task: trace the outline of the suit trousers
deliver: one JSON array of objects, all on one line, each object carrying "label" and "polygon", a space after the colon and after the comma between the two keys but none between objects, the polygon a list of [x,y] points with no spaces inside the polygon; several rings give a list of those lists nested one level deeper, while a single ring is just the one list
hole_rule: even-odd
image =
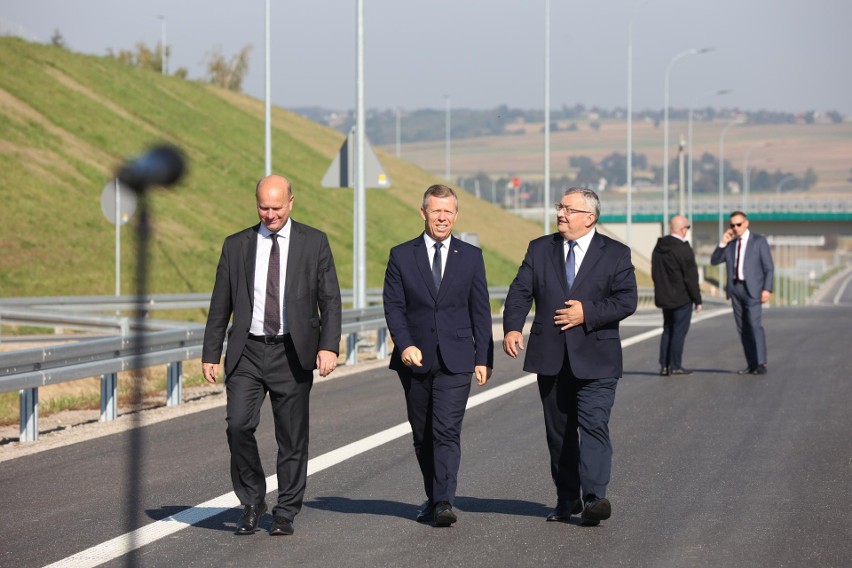
[{"label": "suit trousers", "polygon": [[455,496],[461,457],[460,437],[465,410],[471,387],[472,373],[451,374],[440,366],[425,373],[416,373],[403,370],[398,373],[405,393],[408,419],[412,429],[415,452],[423,479],[425,493],[430,503],[445,501],[453,505]]},{"label": "suit trousers", "polygon": [[278,484],[278,499],[272,513],[292,520],[302,507],[307,477],[309,430],[309,397],[313,381],[313,371],[302,369],[289,334],[283,343],[267,345],[261,342],[248,340],[234,371],[226,380],[227,405],[227,437],[231,455],[231,476],[234,490],[242,505],[256,505],[264,501],[267,489],[255,435],[260,419],[261,407],[268,391],[270,398],[278,448],[276,468]]},{"label": "suit trousers", "polygon": [[565,353],[565,362],[559,375],[538,375],[538,386],[543,409],[551,466],[551,474],[560,500],[575,500],[592,496],[604,499],[610,478],[613,448],[610,440],[608,424],[615,397],[618,378],[607,378],[586,380],[576,378],[570,369]]},{"label": "suit trousers", "polygon": [[663,331],[660,344],[659,362],[661,366],[669,368],[682,368],[682,359],[686,336],[691,323],[692,303],[671,309],[663,308]]},{"label": "suit trousers", "polygon": [[762,325],[762,304],[759,298],[755,299],[749,295],[745,284],[740,282],[731,285],[729,291],[737,330],[740,336],[748,368],[754,368],[767,363],[767,353],[764,329]]}]

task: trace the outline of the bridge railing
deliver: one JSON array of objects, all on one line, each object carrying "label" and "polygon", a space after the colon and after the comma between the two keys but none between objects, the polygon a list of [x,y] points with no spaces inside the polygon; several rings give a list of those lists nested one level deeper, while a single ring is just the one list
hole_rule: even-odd
[{"label": "bridge railing", "polygon": [[[20,442],[38,440],[38,412],[39,388],[48,385],[100,376],[101,382],[100,421],[111,421],[118,417],[118,373],[162,365],[167,365],[166,405],[173,406],[182,403],[183,362],[201,358],[204,328],[201,324],[144,318],[141,322],[125,316],[91,314],[92,311],[129,311],[139,307],[135,297],[101,297],[26,298],[0,299],[0,323],[100,332],[110,336],[91,338],[82,335],[40,339],[64,342],[47,346],[0,353],[0,392],[19,390],[20,412]],[[363,348],[368,351],[367,356],[382,360],[388,356],[388,338],[383,306],[373,305],[366,308],[343,310],[342,331],[345,338],[345,365],[355,365]],[[209,294],[180,294],[176,295],[153,295],[145,298],[143,305],[150,310],[182,309],[209,306]],[[653,288],[640,288],[640,307],[653,306]],[[489,287],[489,293],[493,301],[503,301],[509,287]],[[380,300],[380,290],[371,290],[367,297]],[[21,339],[7,336],[6,341]]]}]

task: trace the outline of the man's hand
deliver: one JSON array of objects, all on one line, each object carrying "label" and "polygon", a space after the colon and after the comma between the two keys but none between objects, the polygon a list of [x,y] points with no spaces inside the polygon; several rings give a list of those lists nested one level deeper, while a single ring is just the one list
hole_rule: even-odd
[{"label": "man's hand", "polygon": [[696,304],[694,309],[696,313],[699,313],[703,311],[703,307],[702,304]]},{"label": "man's hand", "polygon": [[761,303],[765,303],[769,301],[771,297],[772,293],[772,292],[765,290],[764,289],[761,293]]},{"label": "man's hand", "polygon": [[338,354],[328,350],[320,350],[317,355],[316,364],[321,377],[326,377],[337,367]]},{"label": "man's hand", "polygon": [[202,362],[202,372],[205,379],[208,383],[212,384],[216,384],[218,376],[218,363],[206,363]]},{"label": "man's hand", "polygon": [[518,331],[511,331],[506,333],[503,340],[503,349],[506,354],[513,358],[516,358],[520,350],[524,350],[524,341],[522,333]]},{"label": "man's hand", "polygon": [[556,310],[554,318],[554,323],[559,326],[564,330],[580,325],[584,322],[584,315],[582,303],[576,300],[568,300],[565,302],[566,308]]},{"label": "man's hand", "polygon": [[475,368],[475,375],[477,382],[479,386],[485,385],[488,380],[492,374],[492,369],[484,365],[476,365]]},{"label": "man's hand", "polygon": [[407,366],[412,367],[422,367],[422,354],[419,348],[415,346],[410,346],[402,352],[401,357],[402,362]]}]

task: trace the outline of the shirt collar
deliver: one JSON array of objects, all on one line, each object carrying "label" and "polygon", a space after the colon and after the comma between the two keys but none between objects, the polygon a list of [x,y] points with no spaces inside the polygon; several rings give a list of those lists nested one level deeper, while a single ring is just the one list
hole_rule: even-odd
[{"label": "shirt collar", "polygon": [[[580,251],[584,251],[588,250],[590,243],[596,232],[596,229],[593,227],[589,232],[575,240],[576,243],[575,247],[579,247]],[[568,247],[568,240],[564,238],[564,244]]]},{"label": "shirt collar", "polygon": [[[277,232],[278,236],[289,240],[292,224],[289,217],[284,226]],[[262,238],[267,238],[271,236],[272,232],[262,223],[260,225],[259,233]]]},{"label": "shirt collar", "polygon": [[[431,248],[434,247],[435,243],[438,242],[431,237],[424,231],[423,235],[427,248]],[[441,241],[444,247],[446,248],[452,238],[452,234],[448,238],[443,241]]]}]

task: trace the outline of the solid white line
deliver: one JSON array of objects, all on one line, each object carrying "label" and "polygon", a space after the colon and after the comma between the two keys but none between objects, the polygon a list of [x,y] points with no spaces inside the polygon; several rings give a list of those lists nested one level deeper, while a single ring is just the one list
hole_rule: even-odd
[{"label": "solid white line", "polygon": [[[93,568],[214,516],[240,506],[240,502],[232,491],[164,519],[159,520],[48,565],[44,568],[72,567],[77,568]],[[410,425],[406,422],[392,427],[309,460],[307,475],[312,475],[397,439],[411,432]],[[529,374],[504,384],[493,388],[469,398],[466,408],[473,408],[536,382],[536,375]],[[661,334],[662,328],[645,332],[622,341],[622,349]],[[693,321],[699,321],[730,312],[726,309],[698,314]],[[272,475],[266,478],[267,487],[277,487],[277,475]]]},{"label": "solid white line", "polygon": [[833,300],[833,304],[840,305],[840,299],[842,298],[846,288],[852,280],[852,273],[843,282]]}]

